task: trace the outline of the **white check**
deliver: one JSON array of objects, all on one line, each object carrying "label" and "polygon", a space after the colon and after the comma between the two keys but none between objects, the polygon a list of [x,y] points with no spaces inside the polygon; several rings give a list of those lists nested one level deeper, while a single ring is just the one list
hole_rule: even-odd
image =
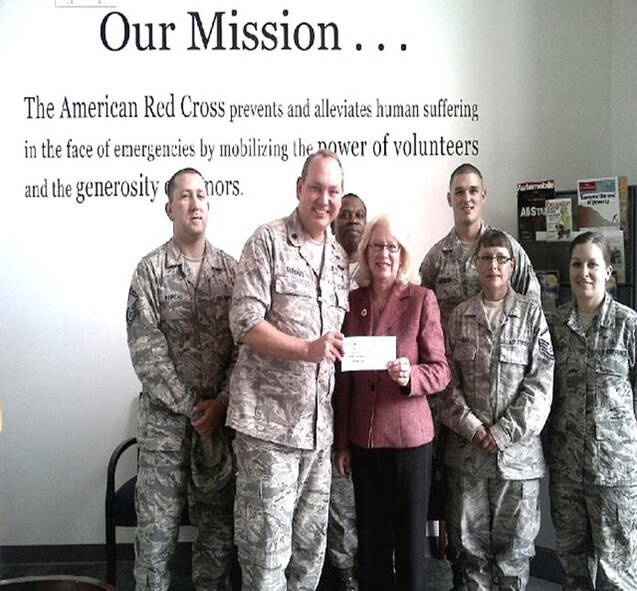
[{"label": "white check", "polygon": [[396,336],[360,336],[356,337],[344,337],[344,354],[341,363],[341,369],[344,373],[348,371],[381,370],[386,369],[389,362],[396,359]]}]

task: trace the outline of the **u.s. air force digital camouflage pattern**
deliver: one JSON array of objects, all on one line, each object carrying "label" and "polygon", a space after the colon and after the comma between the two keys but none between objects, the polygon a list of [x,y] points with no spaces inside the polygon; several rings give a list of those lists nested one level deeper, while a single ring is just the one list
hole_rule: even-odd
[{"label": "u.s. air force digital camouflage pattern", "polygon": [[[340,329],[348,304],[348,264],[345,253],[328,230],[326,234],[324,267],[320,279],[311,266],[308,240],[304,235],[296,211],[289,216],[258,228],[243,248],[230,315],[232,332],[237,342],[258,322],[264,319],[284,333],[311,340],[317,339],[327,332]],[[249,347],[241,346],[231,381],[227,424],[239,431],[257,438],[301,449],[323,449],[330,446],[333,440],[333,417],[331,401],[334,379],[334,364],[330,362],[315,363],[281,360],[266,356]]]},{"label": "u.s. air force digital camouflage pattern", "polygon": [[[138,482],[136,490],[136,504],[138,528],[135,544],[136,559],[134,571],[138,590],[168,590],[170,583],[170,575],[167,565],[177,543],[179,530],[178,526],[185,503],[187,503],[191,522],[197,525],[197,537],[193,545],[192,560],[192,575],[196,590],[228,591],[229,571],[234,558],[233,528],[234,478],[230,477],[231,473],[223,480],[210,484],[205,494],[192,485],[192,474],[188,468],[191,460],[191,446],[185,438],[179,451],[140,452],[138,466]],[[214,495],[210,490],[215,485]],[[215,437],[221,437],[220,431]]]},{"label": "u.s. air force digital camouflage pattern", "polygon": [[[607,294],[599,313],[586,331],[582,328],[574,301],[562,306],[549,318],[556,355],[556,380],[555,397],[548,425],[547,457],[550,471],[551,509],[557,536],[557,550],[564,572],[566,589],[637,589],[637,398],[635,391],[637,352],[637,313],[614,300]],[[588,566],[597,564],[596,576]]]},{"label": "u.s. air force digital camouflage pattern", "polygon": [[[452,383],[440,398],[441,421],[449,428],[445,458],[449,474],[449,500],[447,520],[450,538],[459,553],[468,589],[491,589],[478,584],[484,572],[491,572],[495,561],[501,589],[523,589],[528,579],[529,558],[533,556],[535,536],[539,528],[538,491],[537,480],[543,475],[545,468],[540,435],[551,407],[554,359],[548,328],[540,304],[509,289],[504,304],[501,325],[491,331],[482,303],[482,293],[455,307],[447,328],[447,353],[451,363]],[[485,512],[492,517],[492,539],[506,540],[508,533],[495,531],[500,525],[510,527],[517,520],[508,550],[492,548],[474,524],[483,522]],[[471,442],[476,430],[482,425],[489,429],[498,446],[498,452],[490,455]],[[522,481],[535,483],[522,486],[520,494],[507,494],[517,487],[504,481]],[[477,481],[482,481],[481,488],[472,489]],[[486,493],[492,489],[500,492],[494,496]],[[471,497],[462,499],[463,491]]]},{"label": "u.s. air force digital camouflage pattern", "polygon": [[[435,291],[440,310],[442,327],[445,332],[452,313],[457,305],[480,292],[481,288],[473,260],[474,250],[467,251],[459,239],[454,228],[430,249],[420,265],[421,284]],[[511,284],[518,293],[527,295],[540,301],[540,287],[527,254],[513,237],[507,234],[512,246],[515,268],[511,278]],[[448,430],[443,425],[439,425],[439,414],[435,407],[433,414],[437,434],[434,444],[436,457],[442,457]],[[454,589],[464,591],[465,587],[454,559],[456,552],[451,539],[446,550],[452,562]],[[480,234],[491,228],[483,223]]]},{"label": "u.s. air force digital camouflage pattern", "polygon": [[[450,320],[447,332],[448,354],[452,367],[452,384],[440,399],[441,420],[454,432],[449,435],[446,453],[446,465],[467,473],[492,477],[499,473],[504,479],[524,479],[542,477],[545,468],[540,435],[550,410],[552,396],[554,357],[546,320],[539,304],[509,289],[504,305],[502,323],[497,331],[491,331],[483,306],[481,293],[473,297],[457,307]],[[488,455],[474,445],[471,441],[479,425],[484,425],[491,431],[500,451],[494,455]]]},{"label": "u.s. air force digital camouflage pattern", "polygon": [[236,356],[228,319],[236,267],[235,259],[206,242],[198,283],[176,244],[172,239],[142,259],[133,276],[128,298],[127,317],[128,342],[133,366],[142,384],[138,414],[139,467],[136,500],[138,519],[135,572],[138,589],[166,591],[171,583],[166,560],[173,553],[178,533],[181,509],[189,495],[191,519],[198,527],[198,537],[193,554],[193,578],[198,590],[225,589],[234,549],[233,545],[232,498],[234,489],[232,457],[229,443],[221,431],[208,440],[196,435],[190,424],[193,404],[204,398],[228,397],[228,377]]},{"label": "u.s. air force digital camouflage pattern", "polygon": [[539,479],[513,480],[504,479],[500,475],[490,478],[467,474],[456,470],[448,470],[448,485],[453,494],[449,496],[447,523],[454,522],[455,526],[449,529],[449,535],[455,537],[461,553],[459,562],[464,579],[464,586],[469,590],[491,591],[494,575],[498,582],[498,589],[510,591],[526,589],[529,577],[529,558],[535,554],[535,540],[540,528]]},{"label": "u.s. air force digital camouflage pattern", "polygon": [[337,470],[333,468],[330,495],[329,515],[327,535],[327,555],[331,565],[340,570],[350,570],[354,568],[358,542],[356,527],[356,520],[355,501],[353,483],[351,477],[342,476]]},{"label": "u.s. air force digital camouflage pattern", "polygon": [[[334,568],[349,572],[341,574],[348,576],[354,567],[358,544],[356,525],[355,499],[353,483],[351,476],[346,477],[341,475],[338,470],[333,468],[331,485],[327,537],[327,556],[330,563]],[[349,262],[350,291],[357,288],[356,274],[360,266],[358,262]]]},{"label": "u.s. air force digital camouflage pattern", "polygon": [[[238,359],[231,380],[227,424],[238,431],[235,447],[238,469],[235,511],[236,539],[244,580],[252,582],[245,588],[266,591],[315,589],[324,555],[331,469],[330,448],[333,438],[333,419],[331,401],[335,368],[332,362],[310,363],[274,359],[246,346],[240,346]],[[284,333],[310,340],[318,339],[326,332],[340,329],[348,303],[348,265],[345,253],[330,232],[326,233],[322,274],[318,275],[312,266],[312,253],[295,210],[290,216],[258,228],[244,247],[239,267],[230,317],[233,334],[237,342],[258,322],[264,319]],[[268,489],[266,497],[273,499],[293,494],[295,505],[291,545],[272,543],[269,538],[282,539],[290,536],[290,514],[282,508],[282,516],[270,515],[263,499],[263,486]],[[290,486],[290,462],[303,472],[304,486]],[[288,581],[272,574],[273,567],[288,564]],[[267,530],[255,527],[260,521],[269,523]],[[273,443],[281,447],[281,454],[273,453]],[[262,515],[251,514],[248,509],[263,511]],[[240,445],[248,439],[244,435],[250,436],[250,446]],[[261,470],[264,481],[254,480]],[[268,477],[268,469],[275,478]]]},{"label": "u.s. air force digital camouflage pattern", "polygon": [[[245,483],[244,494],[238,494],[235,506],[236,524],[236,537],[240,551],[249,549],[248,568],[242,568],[243,589],[253,591],[313,591],[318,584],[325,552],[325,534],[329,497],[331,452],[329,448],[317,451],[297,449],[256,439],[237,432],[234,444],[237,459],[238,481]],[[294,532],[292,538],[283,524],[294,523]]]},{"label": "u.s. air force digital camouflage pattern", "polygon": [[[468,256],[453,227],[450,232],[430,249],[422,261],[419,271],[422,285],[435,291],[441,314],[442,327],[445,332],[452,312],[457,305],[480,292],[481,288],[473,259],[473,251]],[[540,287],[527,254],[518,242],[511,235],[506,234],[511,243],[515,266],[511,279],[511,286],[519,293],[540,301]],[[480,235],[492,228],[483,223]]]}]

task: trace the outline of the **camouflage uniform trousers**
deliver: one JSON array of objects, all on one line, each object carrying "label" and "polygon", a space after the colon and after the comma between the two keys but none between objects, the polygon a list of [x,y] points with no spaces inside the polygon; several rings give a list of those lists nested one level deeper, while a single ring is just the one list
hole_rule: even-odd
[{"label": "camouflage uniform trousers", "polygon": [[331,469],[330,447],[319,451],[297,449],[253,438],[238,432],[233,443],[237,464],[237,491],[235,505],[235,533],[244,591],[314,591],[318,585],[325,553]]},{"label": "camouflage uniform trousers", "polygon": [[138,461],[138,471],[135,498],[138,525],[135,543],[135,562],[134,571],[137,589],[144,591],[167,591],[170,586],[170,575],[167,563],[174,552],[177,543],[182,512],[187,499],[191,523],[197,527],[197,536],[193,546],[192,561],[193,581],[198,591],[224,591],[228,590],[230,572],[235,552],[233,536],[233,515],[234,481],[233,477],[217,492],[204,498],[195,490],[190,477],[190,439],[186,437],[180,451],[159,451],[140,449]]},{"label": "camouflage uniform trousers", "polygon": [[[444,508],[444,500],[448,494],[447,469],[444,459],[444,452],[447,442],[449,430],[440,419],[438,394],[434,397],[429,396],[428,401],[431,408],[436,436],[433,443],[432,489],[430,494],[429,509],[430,514],[437,505],[442,504],[441,515],[446,522],[446,508]],[[466,585],[464,579],[464,571],[458,557],[458,552],[448,535],[445,554],[447,559],[450,563],[452,575],[453,591],[466,591]],[[442,485],[442,490],[433,488],[435,484]],[[437,497],[442,496],[442,503]]]},{"label": "camouflage uniform trousers", "polygon": [[327,553],[330,564],[337,569],[350,569],[354,568],[358,542],[356,528],[356,515],[353,483],[350,477],[344,477],[334,468],[332,475],[329,508],[329,514],[327,536]]},{"label": "camouflage uniform trousers", "polygon": [[447,524],[449,536],[459,554],[458,558],[463,569],[466,586],[469,591],[491,591],[494,574],[498,581],[500,590],[525,590],[529,577],[530,559],[535,553],[535,539],[540,529],[539,479],[519,480],[505,480],[497,476],[492,478],[476,477],[448,468],[447,473],[449,487]]},{"label": "camouflage uniform trousers", "polygon": [[[442,424],[436,415],[435,421],[436,437],[434,440],[434,452],[432,481],[432,488],[434,483],[434,477],[440,476],[443,483],[442,492],[445,498],[449,495],[449,485],[447,472],[449,469],[445,465],[444,456],[444,452],[449,434],[449,428]],[[459,553],[453,543],[451,536],[447,535],[447,546],[445,553],[447,559],[451,567],[451,579],[453,587],[453,591],[467,591],[467,586],[464,580],[464,568],[460,562]],[[430,506],[437,501],[434,494],[430,494],[429,501]],[[445,521],[448,521],[448,514],[449,508],[445,506]]]},{"label": "camouflage uniform trousers", "polygon": [[637,486],[601,486],[587,485],[551,475],[550,486],[551,513],[557,536],[557,551],[564,573],[564,589],[569,590],[617,590],[628,591],[637,589]]}]

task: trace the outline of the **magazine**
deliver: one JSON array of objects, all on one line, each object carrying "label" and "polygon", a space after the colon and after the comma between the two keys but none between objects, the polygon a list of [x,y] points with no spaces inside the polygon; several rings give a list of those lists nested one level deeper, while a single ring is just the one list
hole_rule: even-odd
[{"label": "magazine", "polygon": [[518,183],[517,187],[518,217],[518,240],[537,240],[536,232],[544,232],[546,229],[546,221],[544,209],[546,200],[551,199],[555,197],[555,182],[552,180],[534,181],[526,181]]},{"label": "magazine", "polygon": [[536,275],[541,288],[541,300],[542,306],[545,311],[549,311],[553,310],[557,307],[559,299],[560,285],[559,281],[560,277],[558,270],[536,270]]},{"label": "magazine", "polygon": [[628,230],[628,186],[626,177],[611,177],[583,180],[578,181],[578,215],[579,229],[584,230],[624,229]]},{"label": "magazine", "polygon": [[546,200],[545,205],[546,229],[546,241],[571,240],[573,232],[573,217],[570,197],[560,197]]}]

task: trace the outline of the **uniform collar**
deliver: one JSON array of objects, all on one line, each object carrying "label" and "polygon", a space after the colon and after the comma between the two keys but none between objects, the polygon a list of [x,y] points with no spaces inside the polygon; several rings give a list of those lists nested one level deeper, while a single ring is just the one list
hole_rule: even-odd
[{"label": "uniform collar", "polygon": [[[285,223],[288,240],[292,245],[300,247],[312,241],[304,230],[298,214],[298,207],[285,219]],[[328,226],[325,231],[325,240],[326,246],[330,246],[335,240],[332,232],[330,226]]]},{"label": "uniform collar", "polygon": [[[598,323],[600,327],[607,328],[613,327],[615,323],[616,309],[614,305],[614,300],[610,294],[606,292],[603,302],[594,322]],[[579,321],[576,301],[574,298],[567,306],[563,316],[565,323],[574,331],[579,332],[581,325]]]},{"label": "uniform collar", "polygon": [[[482,304],[484,296],[483,291],[480,291],[477,295],[468,300],[468,305],[464,312],[464,316],[484,316],[484,313]],[[517,295],[517,293],[510,284],[503,307],[503,315],[508,317],[509,316],[516,317],[521,316],[515,306]]]},{"label": "uniform collar", "polygon": [[[167,244],[167,266],[180,266],[185,262],[185,258],[174,238],[172,238]],[[206,240],[203,259],[206,263],[205,267],[222,268],[220,252]]]},{"label": "uniform collar", "polygon": [[[442,247],[442,251],[452,252],[460,259],[464,253],[464,248],[456,232],[455,228],[454,226],[444,239]],[[480,236],[487,230],[491,228],[483,220],[479,235]]]},{"label": "uniform collar", "polygon": [[167,266],[181,266],[184,259],[183,254],[173,237],[167,244]]}]

